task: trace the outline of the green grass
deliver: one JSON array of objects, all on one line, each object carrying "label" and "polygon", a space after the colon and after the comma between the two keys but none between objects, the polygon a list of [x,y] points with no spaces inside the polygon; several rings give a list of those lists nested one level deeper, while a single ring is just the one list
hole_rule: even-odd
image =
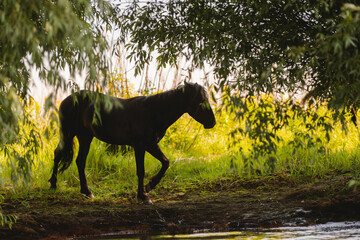
[{"label": "green grass", "polygon": [[[228,134],[245,123],[235,120],[232,113],[223,111],[216,114],[217,124],[214,129],[204,130],[201,125],[185,115],[169,129],[160,146],[171,161],[170,167],[165,176],[158,186],[159,191],[184,191],[198,187],[210,188],[215,183],[224,179],[234,181],[241,179],[249,179],[260,176],[285,175],[293,179],[312,178],[321,178],[335,173],[352,175],[354,180],[359,178],[360,170],[360,132],[353,124],[348,124],[347,135],[342,129],[341,124],[336,123],[329,142],[325,140],[324,132],[319,129],[313,132],[313,136],[323,140],[307,145],[307,138],[297,137],[299,145],[291,144],[297,133],[306,133],[306,129],[298,119],[291,120],[289,126],[279,131],[278,135],[282,140],[277,143],[277,151],[255,159],[250,150],[254,141],[240,135],[230,138]],[[35,104],[27,109],[33,116],[32,125],[24,125],[25,132],[29,132],[29,128],[34,128],[39,131],[42,144],[35,156],[30,168],[31,178],[23,182],[20,174],[16,175],[18,167],[15,160],[11,165],[4,151],[0,152],[0,168],[1,183],[4,188],[15,190],[14,194],[21,192],[30,192],[34,189],[41,189],[45,190],[49,188],[48,180],[52,171],[53,152],[57,145],[59,138],[57,122],[50,115],[43,117]],[[87,161],[86,173],[89,185],[94,194],[100,198],[125,197],[135,197],[137,185],[136,169],[133,151],[123,154],[113,154],[106,151],[107,145],[95,139],[91,146]],[[74,162],[69,169],[58,177],[59,192],[70,193],[79,192],[79,185],[76,165]],[[160,168],[160,163],[147,153],[145,159],[146,179],[155,174]],[[15,148],[20,155],[25,153],[31,146],[17,144]],[[327,112],[324,108],[317,111]],[[14,177],[21,181],[14,182]]]}]

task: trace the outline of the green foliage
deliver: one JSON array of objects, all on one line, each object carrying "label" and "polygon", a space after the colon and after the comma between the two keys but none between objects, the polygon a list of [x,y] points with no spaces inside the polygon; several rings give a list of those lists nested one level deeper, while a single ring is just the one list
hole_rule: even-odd
[{"label": "green foliage", "polygon": [[[275,174],[285,175],[293,179],[307,177],[322,177],[333,174],[334,170],[338,174],[344,173],[352,175],[356,183],[359,179],[360,173],[360,157],[359,152],[360,142],[359,131],[353,126],[349,124],[346,135],[339,123],[333,125],[332,114],[325,106],[309,107],[305,110],[301,110],[297,102],[290,105],[290,100],[276,102],[272,97],[265,95],[259,98],[245,101],[240,99],[249,110],[244,112],[227,109],[218,109],[216,114],[217,124],[212,130],[204,130],[200,124],[185,115],[170,128],[160,144],[165,154],[170,160],[170,167],[158,188],[153,194],[161,194],[162,190],[167,189],[173,191],[186,191],[197,186],[209,188],[221,181],[236,180],[247,178],[251,179],[259,175],[268,176]],[[95,139],[91,146],[87,161],[86,170],[89,186],[97,197],[112,198],[135,198],[137,185],[136,167],[133,151],[123,154],[107,152],[108,145]],[[41,115],[38,107],[34,102],[28,109],[29,118],[33,120],[31,124],[20,124],[21,132],[29,133],[33,128],[38,129],[42,143],[33,157],[34,161],[29,165],[30,177],[29,184],[15,184],[11,180],[14,168],[8,165],[4,150],[0,154],[2,185],[14,190],[13,195],[35,191],[32,189],[49,189],[48,181],[53,163],[53,153],[59,140],[58,123],[54,114]],[[78,174],[76,164],[72,164],[68,170],[58,176],[59,191],[63,193],[76,194],[79,190]],[[147,153],[145,162],[146,179],[154,175],[160,168],[160,162]],[[11,147],[25,154],[32,146],[14,143]],[[276,114],[280,115],[284,119],[281,125],[271,119],[276,119]],[[279,105],[286,106],[286,111],[277,110]],[[331,132],[326,130],[330,125],[334,127]],[[255,120],[259,117],[263,118],[261,123]],[[237,134],[242,131],[247,134]],[[77,141],[74,148],[78,148]],[[232,137],[229,133],[234,133]]]},{"label": "green foliage", "polygon": [[0,100],[2,104],[0,106],[0,127],[1,131],[0,140],[0,144],[4,144],[8,141],[14,141],[14,136],[16,136],[19,129],[18,120],[17,118],[21,113],[22,108],[18,97],[14,92],[13,88],[7,92],[0,94]]},{"label": "green foliage", "polygon": [[[340,119],[344,124],[345,116],[351,110],[355,116],[359,103],[360,61],[359,53],[360,20],[359,7],[349,3],[354,1],[234,1],[188,0],[184,1],[150,2],[144,5],[134,0],[123,12],[122,27],[127,30],[130,41],[127,46],[130,53],[129,58],[135,61],[136,73],[140,72],[151,59],[153,51],[158,54],[157,60],[159,68],[168,64],[175,65],[179,56],[184,56],[192,65],[190,69],[203,67],[205,62],[213,66],[218,82],[217,87],[225,96],[223,103],[227,110],[232,112],[240,122],[230,133],[232,147],[238,145],[248,171],[254,173],[258,163],[265,160],[267,167],[266,171],[272,172],[276,170],[277,152],[282,141],[279,132],[290,127],[290,119],[301,121],[289,144],[294,147],[293,152],[303,149],[322,145],[324,141],[329,141],[333,120]],[[315,111],[321,106],[309,106],[305,111],[300,105],[291,100],[281,101],[260,97],[264,93],[278,96],[285,92],[291,96],[298,91],[308,92],[305,98],[327,103],[335,112],[327,112],[321,115]],[[179,141],[179,145],[191,144],[191,140],[188,136],[183,142]],[[315,137],[317,131],[322,131],[325,137],[321,136]],[[251,147],[242,143],[250,139]],[[318,151],[324,151],[323,147],[319,147]]]},{"label": "green foliage", "polygon": [[[316,109],[310,108],[295,117],[296,110],[289,107],[288,112],[287,125],[276,131],[277,136],[283,140],[275,142],[277,151],[269,154],[265,153],[252,163],[252,172],[246,164],[253,158],[253,153],[245,149],[252,149],[254,139],[250,139],[251,133],[241,137],[238,144],[233,144],[235,138],[230,138],[228,134],[245,125],[245,121],[251,121],[257,114],[271,119],[271,113],[275,108],[276,104],[271,97],[265,95],[260,98],[245,102],[250,111],[243,112],[242,118],[236,119],[237,112],[223,109],[216,112],[217,125],[212,130],[203,130],[201,125],[186,115],[173,125],[160,143],[163,150],[170,160],[170,167],[157,188],[150,195],[155,198],[165,198],[174,193],[178,194],[188,191],[196,191],[220,189],[228,187],[235,189],[238,183],[243,179],[254,180],[260,182],[264,179],[272,179],[280,176],[281,181],[294,181],[328,176],[333,177],[334,173],[352,175],[354,180],[349,182],[349,187],[358,187],[360,172],[360,132],[350,124],[347,135],[345,135],[340,124],[335,125],[331,135],[330,141],[326,141],[324,131],[320,129],[317,122],[323,116],[332,116],[325,106],[320,106]],[[56,115],[50,113],[46,115],[40,114],[39,107],[35,102],[28,107],[26,112],[33,121],[29,124],[19,124],[21,132],[29,132],[34,128],[38,129],[42,142],[30,167],[31,175],[31,184],[22,184],[15,185],[11,180],[12,168],[6,165],[6,160],[4,152],[0,152],[0,174],[3,178],[2,189],[0,193],[0,204],[2,191],[6,193],[5,203],[15,203],[31,211],[32,199],[42,199],[47,202],[59,201],[71,203],[84,201],[85,197],[80,194],[77,169],[75,164],[58,177],[58,190],[54,192],[49,190],[50,185],[47,181],[50,177],[53,164],[53,152],[59,142],[59,128]],[[95,200],[89,201],[120,201],[134,202],[136,198],[137,181],[135,160],[132,152],[124,154],[113,154],[108,152],[106,144],[94,139],[87,160],[86,171],[89,187],[95,195]],[[147,154],[145,158],[146,180],[160,169],[159,161]],[[10,216],[0,211],[0,217],[1,225],[12,227],[16,222],[16,216]],[[318,138],[322,140],[308,144],[305,134],[314,139]],[[15,142],[13,147],[18,147],[21,153],[25,151],[25,146],[17,146]],[[305,147],[300,147],[290,143],[295,140]],[[272,128],[271,121],[266,121],[268,129]],[[277,159],[273,163],[269,160],[271,156]],[[303,124],[302,117],[306,119],[308,126]],[[307,131],[311,125],[314,131]],[[319,117],[315,118],[311,117],[316,113]],[[318,151],[322,146],[326,151]],[[263,126],[260,129],[265,131],[267,127]],[[258,174],[265,177],[258,179]],[[260,105],[265,109],[257,109]],[[75,148],[79,148],[76,141]],[[239,146],[243,148],[239,153]],[[332,118],[326,118],[326,122]]]},{"label": "green foliage", "polygon": [[135,92],[134,87],[124,75],[125,74],[121,73],[121,69],[120,69],[115,71],[115,72],[110,74],[110,77],[108,81],[108,86],[109,94],[113,96],[126,98],[133,97],[133,93]]},{"label": "green foliage", "polygon": [[[23,113],[24,117],[22,121],[19,121],[19,130],[13,142],[4,144],[2,149],[3,157],[2,165],[9,169],[10,178],[14,184],[21,183],[25,184],[27,183],[31,183],[32,175],[31,173],[34,168],[34,160],[39,154],[41,149],[43,149],[43,142],[52,137],[54,133],[54,121],[55,121],[53,112],[49,113],[46,120],[40,115],[40,106],[34,101],[30,101],[25,109],[23,109]],[[44,123],[49,119],[50,123]],[[55,127],[58,127],[57,123]]]},{"label": "green foliage", "polygon": [[[264,170],[270,172],[274,172],[278,159],[277,152],[278,146],[285,142],[293,148],[292,156],[297,151],[307,148],[317,147],[324,149],[323,145],[330,140],[330,134],[333,129],[333,113],[329,111],[324,111],[324,106],[310,105],[305,109],[298,103],[290,99],[276,100],[271,96],[263,95],[262,97],[245,99],[241,98],[238,94],[231,94],[228,90],[224,95],[225,108],[234,113],[237,119],[242,123],[232,130],[230,134],[231,138],[231,145],[238,148],[238,152],[242,153],[246,168],[252,173],[254,173],[254,164],[260,160],[260,158],[265,159],[265,166]],[[281,135],[281,131],[288,131],[292,133],[293,138],[285,140]],[[251,148],[245,150],[243,146],[248,146],[243,143],[250,140],[251,144]],[[229,102],[235,102],[235,105],[225,104]],[[323,134],[318,135],[316,134],[323,132]],[[243,153],[248,152],[248,155]]]},{"label": "green foliage", "polygon": [[7,225],[11,230],[13,224],[16,223],[17,217],[13,215],[4,215],[4,214],[0,212],[0,225],[3,226]]},{"label": "green foliage", "polygon": [[[76,1],[62,0],[51,1],[45,0],[34,1],[28,0],[5,0],[0,2],[0,127],[1,131],[0,142],[0,148],[4,147],[6,154],[14,169],[14,174],[26,175],[32,163],[32,158],[37,152],[39,147],[37,131],[21,132],[22,124],[27,124],[31,121],[26,114],[22,114],[23,108],[27,106],[30,96],[29,89],[31,85],[30,72],[36,70],[39,74],[40,80],[52,87],[55,91],[67,88],[67,82],[61,74],[62,71],[68,70],[72,79],[77,73],[86,70],[86,87],[90,88],[100,81],[99,75],[106,79],[108,67],[106,52],[108,44],[102,33],[111,29],[113,23],[117,21],[114,7],[104,0],[91,1],[87,0]],[[9,148],[7,144],[16,141],[27,149],[32,149],[24,153],[15,148]],[[46,110],[54,105],[47,101]]]},{"label": "green foliage", "polygon": [[[323,105],[309,105],[305,110],[297,103],[290,100],[276,102],[269,94],[287,92],[291,95],[298,89],[310,91],[306,98],[329,102],[329,106],[344,114],[342,119],[346,121],[348,111],[359,105],[359,33],[360,9],[349,1],[279,1],[226,1],[196,0],[150,1],[144,4],[134,0],[121,10],[102,0],[15,1],[5,0],[0,5],[0,113],[2,177],[4,185],[11,185],[10,180],[23,179],[43,188],[52,163],[53,151],[58,141],[57,123],[50,115],[44,119],[36,110],[22,111],[25,106],[32,107],[29,97],[29,72],[31,68],[38,70],[41,79],[56,90],[66,88],[66,82],[59,73],[68,66],[71,77],[84,68],[87,72],[86,88],[117,90],[120,95],[128,94],[121,75],[108,76],[106,54],[109,46],[102,33],[113,28],[113,22],[121,31],[120,41],[128,40],[129,58],[135,61],[135,73],[140,73],[151,59],[154,52],[158,53],[158,66],[163,67],[167,64],[175,65],[180,55],[192,61],[191,69],[209,64],[213,66],[218,80],[218,86],[225,94],[224,101],[226,108],[218,111],[216,128],[211,131],[205,131],[191,119],[185,116],[171,128],[161,143],[162,147],[173,163],[162,186],[186,187],[198,182],[209,182],[219,178],[249,176],[279,172],[290,172],[291,176],[305,175],[314,176],[323,175],[333,170],[350,171],[355,177],[359,177],[358,132],[349,126],[348,136],[344,136],[340,125],[333,121],[337,112],[328,111]],[[135,166],[131,152],[122,157],[106,152],[107,145],[94,141],[86,170],[94,179],[92,186],[97,193],[121,195],[136,186]],[[72,167],[59,179],[60,187],[67,188],[78,187],[76,167]],[[157,161],[147,156],[147,174],[152,175],[159,167]],[[109,77],[113,86],[105,86]],[[22,188],[15,184],[13,188]]]},{"label": "green foliage", "polygon": [[65,87],[66,83],[59,73],[68,65],[72,77],[74,77],[77,71],[86,67],[89,73],[88,78],[94,81],[98,77],[96,71],[100,70],[106,76],[103,50],[108,46],[102,35],[103,28],[102,23],[107,29],[111,28],[110,22],[115,19],[112,15],[113,8],[106,2],[101,0],[92,2],[87,0],[77,1],[60,0],[54,1],[7,1],[0,3],[0,16],[2,36],[0,40],[1,44],[1,87],[3,91],[11,85],[23,98],[28,95],[29,82],[29,74],[27,66],[34,67],[40,71],[40,77],[56,89]]},{"label": "green foliage", "polygon": [[192,69],[203,66],[206,61],[214,68],[220,89],[226,86],[247,96],[259,95],[261,93],[281,93],[285,91],[290,94],[299,90],[311,92],[306,98],[314,97],[325,102],[330,101],[330,107],[337,109],[347,109],[358,104],[360,74],[359,49],[360,24],[359,7],[351,4],[358,1],[328,1],[322,0],[310,1],[306,0],[296,1],[250,1],[175,0],[163,2],[149,2],[144,5],[135,0],[123,12],[122,27],[127,31],[130,41],[127,46],[130,51],[129,58],[134,59],[138,74],[150,60],[152,51],[158,53],[158,66],[162,67],[167,64],[176,65],[177,58],[181,55],[192,62]]},{"label": "green foliage", "polygon": [[344,4],[341,9],[341,13],[338,17],[338,21],[330,21],[324,33],[318,33],[317,37],[313,43],[304,45],[302,49],[294,49],[294,51],[302,56],[308,56],[312,71],[309,83],[312,89],[309,95],[320,98],[326,101],[330,100],[329,105],[337,109],[350,108],[359,106],[359,93],[360,73],[359,69],[360,63],[359,46],[360,28],[360,8],[352,4]]}]

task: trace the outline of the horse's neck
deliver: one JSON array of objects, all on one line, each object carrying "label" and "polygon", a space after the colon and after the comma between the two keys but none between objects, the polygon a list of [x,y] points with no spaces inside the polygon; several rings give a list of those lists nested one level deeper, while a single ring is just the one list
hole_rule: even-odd
[{"label": "horse's neck", "polygon": [[163,125],[164,129],[166,129],[169,127],[181,117],[186,111],[187,105],[186,107],[186,102],[182,93],[183,92],[181,92],[177,90],[173,90],[174,92],[170,94],[166,95],[166,93],[165,92],[163,96],[159,96],[158,102],[156,107],[158,112],[161,116],[162,117],[161,121]]}]

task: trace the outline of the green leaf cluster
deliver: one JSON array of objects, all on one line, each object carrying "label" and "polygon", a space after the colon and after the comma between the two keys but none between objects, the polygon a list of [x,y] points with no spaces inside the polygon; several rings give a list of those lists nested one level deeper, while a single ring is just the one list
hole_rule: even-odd
[{"label": "green leaf cluster", "polygon": [[[277,144],[280,140],[277,133],[287,125],[290,117],[302,120],[301,127],[307,131],[297,131],[291,144],[300,149],[313,146],[322,139],[312,137],[316,127],[323,129],[327,142],[330,137],[329,132],[332,128],[331,121],[340,119],[344,124],[346,114],[351,111],[355,119],[357,109],[360,105],[360,8],[357,1],[343,1],[307,0],[293,1],[239,0],[225,1],[203,0],[172,0],[164,2],[148,2],[144,5],[134,0],[123,12],[124,20],[121,25],[127,30],[129,57],[135,61],[137,74],[150,61],[153,53],[157,54],[158,66],[175,65],[179,56],[184,56],[192,65],[189,69],[200,68],[206,63],[213,67],[218,81],[215,88],[224,94],[223,104],[234,112],[239,119],[245,121],[245,125],[232,131],[231,135],[236,144],[246,137],[253,141],[248,167],[252,168],[252,163],[261,157],[277,152]],[[260,97],[263,93],[279,96],[286,94],[293,97],[298,92],[307,93],[303,101],[311,100],[315,105],[306,109],[290,99],[282,102]],[[323,116],[316,113],[318,102],[326,102],[328,107],[336,110],[333,116]],[[269,157],[269,170],[273,169],[274,159]]]},{"label": "green leaf cluster", "polygon": [[274,93],[308,91],[307,99],[312,97],[331,102],[330,106],[339,109],[358,105],[358,96],[360,67],[359,60],[359,7],[355,5],[357,1],[329,1],[321,0],[311,1],[307,0],[295,1],[238,0],[226,1],[202,0],[173,0],[164,2],[157,1],[144,4],[134,1],[123,12],[122,27],[127,30],[129,57],[135,61],[138,74],[150,60],[153,52],[157,54],[158,67],[162,67],[168,64],[176,65],[176,60],[180,55],[192,62],[192,69],[204,66],[205,62],[213,66],[218,80],[218,88],[223,89],[224,86],[230,86],[232,90],[237,90],[248,96],[257,95],[261,93]]},{"label": "green leaf cluster", "polygon": [[337,21],[329,21],[325,33],[318,33],[314,43],[305,45],[303,50],[294,49],[297,54],[308,55],[309,62],[312,69],[311,73],[312,77],[309,79],[308,84],[311,90],[307,96],[316,97],[322,100],[329,101],[330,106],[338,110],[355,108],[359,107],[360,91],[360,24],[360,7],[349,3],[343,5]]},{"label": "green leaf cluster", "polygon": [[[330,111],[318,111],[322,106],[318,104],[309,105],[305,108],[291,99],[285,99],[279,100],[270,95],[263,95],[259,97],[243,98],[238,94],[227,91],[224,95],[225,109],[235,115],[240,124],[233,128],[230,134],[230,144],[229,148],[236,150],[242,155],[245,167],[252,175],[255,171],[255,164],[259,163],[261,159],[266,158],[265,163],[266,171],[273,172],[279,157],[277,148],[286,142],[293,150],[292,155],[296,154],[296,151],[300,151],[307,149],[317,148],[320,153],[325,151],[324,144],[330,141],[330,134],[333,129],[334,112]],[[250,147],[243,142],[252,142]],[[283,131],[288,133],[284,138]],[[249,148],[245,150],[244,146]],[[234,105],[229,104],[231,101]]]},{"label": "green leaf cluster", "polygon": [[30,71],[38,71],[40,80],[53,87],[54,91],[67,88],[67,81],[60,73],[67,68],[72,78],[82,70],[86,70],[87,82],[88,87],[99,81],[99,76],[106,77],[107,70],[106,51],[108,44],[103,35],[105,31],[112,28],[111,23],[116,20],[114,7],[102,0],[93,1],[85,0],[76,1],[68,0],[41,0],[37,1],[25,0],[5,0],[0,2],[0,122],[0,129],[5,129],[0,139],[0,144],[8,141],[10,137],[14,137],[17,128],[17,120],[25,103],[19,99],[27,100],[31,94],[29,90],[31,85],[30,76]]},{"label": "green leaf cluster", "polygon": [[104,34],[114,28],[113,23],[118,21],[116,14],[116,8],[105,0],[81,0],[77,1],[71,0],[5,0],[0,2],[0,136],[0,149],[4,151],[6,159],[12,168],[12,178],[15,182],[22,179],[26,181],[30,179],[30,170],[33,163],[33,158],[37,153],[41,143],[39,135],[39,130],[34,127],[29,127],[30,131],[24,133],[22,125],[34,125],[34,119],[23,109],[31,105],[31,94],[30,89],[35,80],[30,78],[31,72],[36,72],[43,83],[48,87],[53,89],[53,93],[46,101],[45,105],[46,111],[55,106],[53,98],[57,91],[69,88],[68,79],[64,79],[62,73],[67,70],[73,79],[79,72],[86,72],[85,88],[94,88],[99,83],[103,84],[106,82],[108,69],[107,53],[109,46]]}]

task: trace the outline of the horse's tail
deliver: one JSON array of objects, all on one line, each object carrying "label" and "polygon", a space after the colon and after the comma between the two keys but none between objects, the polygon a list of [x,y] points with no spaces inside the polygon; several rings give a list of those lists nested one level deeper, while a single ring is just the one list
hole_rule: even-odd
[{"label": "horse's tail", "polygon": [[68,169],[71,164],[73,160],[74,153],[73,146],[73,140],[79,129],[81,122],[81,106],[88,106],[90,99],[85,91],[79,91],[81,92],[69,96],[63,100],[59,108],[60,135],[60,140],[58,145],[55,151],[54,166],[56,171],[59,166],[59,173],[63,172]]},{"label": "horse's tail", "polygon": [[[72,99],[73,98],[69,97],[64,100],[60,106],[59,112],[60,128],[60,140],[58,145],[55,151],[55,166],[59,168],[59,172],[61,173],[68,169],[72,162],[74,153],[73,146],[73,141],[75,134],[75,128],[74,123],[76,126],[76,114],[74,117],[74,111]],[[71,115],[72,119],[68,119]]]},{"label": "horse's tail", "polygon": [[72,162],[74,153],[73,146],[73,139],[74,137],[65,133],[61,130],[60,135],[60,141],[58,146],[55,151],[55,156],[58,160],[59,166],[59,172],[61,173],[68,169]]}]

